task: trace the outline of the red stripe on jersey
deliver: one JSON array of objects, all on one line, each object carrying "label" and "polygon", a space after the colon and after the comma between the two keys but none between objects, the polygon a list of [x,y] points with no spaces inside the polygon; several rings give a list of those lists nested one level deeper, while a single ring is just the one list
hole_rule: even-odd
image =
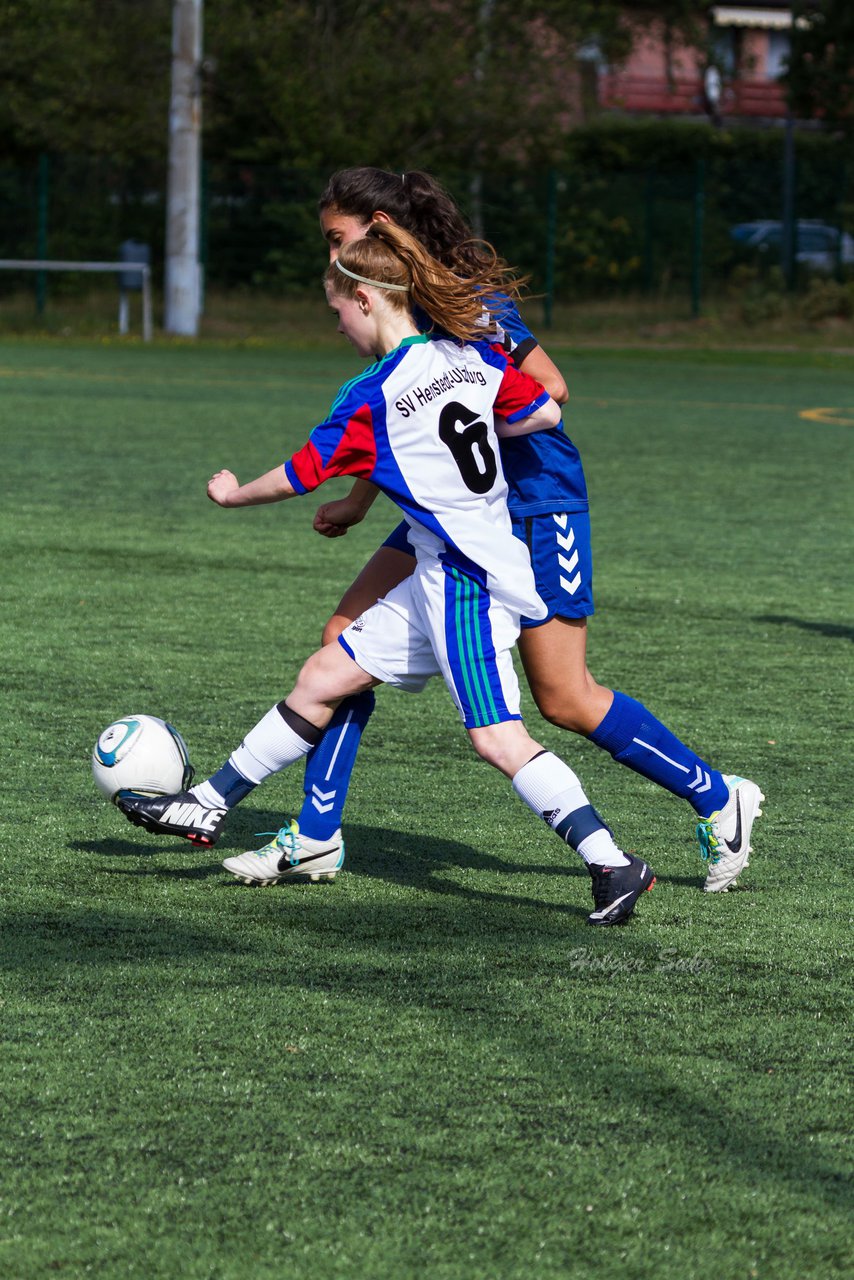
[{"label": "red stripe on jersey", "polygon": [[507,417],[533,404],[544,395],[544,387],[540,382],[518,370],[508,361],[494,405],[495,412],[502,416]]},{"label": "red stripe on jersey", "polygon": [[[365,403],[349,418],[329,459],[324,463],[322,455],[313,440],[309,440],[305,446],[292,456],[291,463],[296,477],[306,490],[313,490],[329,478],[346,475],[368,478],[372,475],[376,464],[377,453],[370,406]],[[323,426],[317,430],[318,441],[322,444],[325,432]]]}]

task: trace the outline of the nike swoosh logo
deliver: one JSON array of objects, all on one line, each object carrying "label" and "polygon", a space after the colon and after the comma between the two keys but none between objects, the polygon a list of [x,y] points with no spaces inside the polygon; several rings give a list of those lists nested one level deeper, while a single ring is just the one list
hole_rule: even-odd
[{"label": "nike swoosh logo", "polygon": [[736,813],[737,817],[735,834],[733,841],[727,840],[723,842],[731,852],[736,853],[740,851],[742,840],[742,819],[740,801],[740,796],[736,792]]},{"label": "nike swoosh logo", "polygon": [[608,904],[608,906],[592,913],[594,917],[608,914],[621,904],[626,899],[630,897],[633,891],[630,891]]},{"label": "nike swoosh logo", "polygon": [[301,857],[297,863],[290,863],[287,858],[280,859],[277,869],[281,872],[288,870],[295,871],[311,862],[328,856],[330,851],[328,850],[317,854]]}]

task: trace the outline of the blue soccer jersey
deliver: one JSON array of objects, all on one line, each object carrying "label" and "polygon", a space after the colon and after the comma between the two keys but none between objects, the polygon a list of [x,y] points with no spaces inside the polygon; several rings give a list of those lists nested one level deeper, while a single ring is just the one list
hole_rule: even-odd
[{"label": "blue soccer jersey", "polygon": [[[501,439],[500,446],[503,466],[508,485],[508,505],[513,519],[541,514],[585,512],[589,509],[587,488],[579,452],[561,426],[551,431]],[[491,308],[484,310],[484,325],[494,324],[495,336],[489,340],[499,345],[518,367],[538,344],[536,338],[526,326],[515,303],[503,294],[491,296]],[[416,309],[416,321],[426,333],[433,324],[425,313]]]},{"label": "blue soccer jersey", "polygon": [[[589,506],[586,483],[579,452],[561,426],[552,431],[501,439],[501,455],[509,489],[508,504],[513,518],[556,512],[570,513],[587,511]],[[505,305],[493,312],[498,340],[518,367],[539,343],[524,323],[515,304],[508,298]]]},{"label": "blue soccer jersey", "polygon": [[508,489],[501,466],[492,410],[511,422],[527,417],[549,399],[541,385],[517,370],[500,351],[486,341],[462,347],[450,339],[410,338],[341,389],[326,420],[313,430],[307,444],[285,464],[288,479],[297,492],[308,492],[332,476],[354,475],[372,481],[404,511],[417,556],[436,556],[483,583],[491,595],[519,614],[535,619],[545,617],[545,608],[537,592],[526,547],[513,535],[507,505]]}]

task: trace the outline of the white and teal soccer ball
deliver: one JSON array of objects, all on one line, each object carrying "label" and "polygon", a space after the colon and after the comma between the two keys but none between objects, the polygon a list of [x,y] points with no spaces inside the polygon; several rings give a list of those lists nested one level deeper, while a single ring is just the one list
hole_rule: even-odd
[{"label": "white and teal soccer ball", "polygon": [[113,800],[118,792],[131,792],[144,795],[174,794],[190,786],[193,774],[186,745],[181,735],[172,725],[154,716],[140,714],[125,717],[112,723],[100,735],[92,752],[92,770],[97,787],[106,798]]}]

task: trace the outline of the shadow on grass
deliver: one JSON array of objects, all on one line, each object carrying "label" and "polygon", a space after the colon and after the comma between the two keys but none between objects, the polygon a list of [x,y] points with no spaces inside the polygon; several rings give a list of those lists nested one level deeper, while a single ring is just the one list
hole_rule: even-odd
[{"label": "shadow on grass", "polygon": [[0,921],[0,964],[4,969],[23,971],[31,982],[35,977],[55,974],[69,976],[69,971],[78,965],[110,966],[120,963],[146,965],[208,955],[216,959],[226,948],[230,954],[250,950],[230,939],[224,948],[222,935],[211,929],[198,928],[181,921],[151,915],[70,906],[66,909],[19,910],[6,912]]},{"label": "shadow on grass", "polygon": [[[347,826],[347,872],[407,888],[501,904],[512,904],[580,915],[587,915],[586,874],[581,866],[532,866],[484,853],[455,841],[409,834],[390,829],[357,825]],[[219,861],[210,863],[210,850],[198,851],[182,840],[174,853],[181,866],[151,866],[147,859],[172,852],[166,839],[140,837],[139,845],[125,840],[73,841],[69,847],[76,852],[94,853],[107,858],[144,857],[148,866],[104,868],[108,874],[173,879],[206,879],[214,875],[221,876],[225,887],[246,892],[251,890],[235,881],[222,868]],[[451,870],[507,874],[519,880],[539,875],[581,878],[585,906],[545,903],[536,898],[479,889],[474,885],[443,878],[442,873]],[[231,849],[262,844],[257,832],[273,830],[282,819],[279,814],[245,808],[240,810],[242,825],[248,832],[243,838],[221,841],[216,854],[225,855]],[[275,886],[283,892],[308,886],[290,885]],[[204,863],[191,865],[193,858],[204,857]],[[568,893],[578,901],[577,885]]]},{"label": "shadow on grass", "polygon": [[753,620],[757,622],[791,627],[818,633],[828,638],[849,640],[854,643],[854,627],[849,625],[833,623],[812,621],[784,615],[756,615]]},{"label": "shadow on grass", "polygon": [[[354,1018],[363,1006],[368,1025],[381,1009],[393,1024],[416,1008],[428,1011],[455,1043],[493,1044],[495,1062],[516,1061],[521,1081],[539,1080],[546,1099],[531,1100],[525,1087],[508,1086],[506,1106],[527,1135],[540,1133],[550,1144],[577,1144],[576,1106],[601,1116],[602,1144],[611,1141],[614,1123],[633,1124],[630,1148],[647,1132],[652,1142],[668,1134],[677,1152],[698,1152],[715,1178],[746,1174],[779,1186],[808,1204],[847,1207],[847,1186],[839,1167],[805,1148],[801,1132],[788,1139],[763,1116],[747,1115],[728,1093],[717,1094],[691,1072],[680,1080],[665,1020],[660,1051],[649,1045],[649,1062],[638,1057],[640,1040],[589,1034],[590,1015],[579,1014],[583,1035],[574,1036],[572,1013],[584,1003],[599,1011],[604,1029],[616,999],[640,1020],[661,1015],[658,1000],[646,1001],[644,987],[659,991],[673,980],[656,973],[656,942],[640,930],[609,931],[607,938],[572,920],[539,914],[546,951],[539,949],[531,915],[482,897],[461,914],[457,904],[442,902],[416,911],[399,900],[378,905],[354,902],[317,890],[243,894],[262,909],[243,913],[242,923],[276,925],[260,935],[221,926],[195,927],[179,919],[79,908],[9,912],[0,933],[0,961],[25,975],[29,990],[40,979],[49,994],[101,1000],[105,1021],[136,1016],[127,1006],[128,966],[140,967],[139,1001],[168,989],[176,1008],[194,995],[192,982],[179,998],[169,984],[175,961],[201,992],[221,984],[247,1009],[277,988],[284,1012],[294,991],[304,998],[340,999]],[[312,906],[287,918],[287,930],[275,906],[298,898]],[[572,965],[582,949],[593,958],[613,953],[614,966]],[[549,1093],[560,1099],[569,1075],[577,1082],[577,1102],[548,1104]],[[542,1006],[505,979],[518,972],[542,998]],[[295,932],[309,945],[295,965],[289,955]],[[91,981],[80,975],[93,968],[116,971]],[[634,1115],[623,1111],[626,1098],[639,1100]],[[678,982],[668,996],[669,1004],[681,1000]],[[724,1060],[734,1045],[725,1035],[721,1052]],[[762,1016],[753,1003],[749,1017]],[[661,1057],[670,1043],[671,1060]]]},{"label": "shadow on grass", "polygon": [[[458,897],[536,907],[586,916],[589,911],[588,876],[573,851],[566,849],[566,862],[542,865],[524,862],[524,848],[517,857],[508,858],[451,840],[361,824],[347,824],[345,838],[347,853],[346,870],[352,874],[404,887]],[[211,851],[194,851],[187,842],[177,843],[176,860],[182,865],[108,869],[112,874],[200,880],[216,875],[226,876],[218,860],[234,849],[258,847],[263,841],[258,833],[275,831],[282,820],[281,813],[242,807],[233,814],[232,827],[218,845],[215,862],[210,862]],[[558,877],[582,882],[567,888],[568,903],[547,904],[536,898],[480,889],[445,876],[450,871],[471,871],[511,877],[518,882],[537,877]],[[138,844],[125,840],[76,841],[70,848],[111,858],[146,858],[171,852],[165,839],[141,836]],[[696,889],[702,882],[700,877],[666,877],[670,882]],[[549,837],[535,828],[534,841]],[[192,865],[193,858],[204,856],[205,863]]]}]

